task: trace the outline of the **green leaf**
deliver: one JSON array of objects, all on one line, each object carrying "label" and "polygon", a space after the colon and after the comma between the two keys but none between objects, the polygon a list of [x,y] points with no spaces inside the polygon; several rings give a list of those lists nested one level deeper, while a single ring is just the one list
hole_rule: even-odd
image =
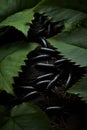
[{"label": "green leaf", "polygon": [[22,104],[18,106],[15,106],[11,111],[10,115],[8,116],[4,116],[0,117],[2,118],[2,123],[3,121],[2,125],[0,121],[0,130],[14,130],[12,129],[17,130],[30,130],[28,129],[33,130],[52,130],[52,129],[44,112],[43,112],[36,106],[25,103]]},{"label": "green leaf", "polygon": [[82,97],[82,101],[83,99],[87,104],[87,74],[80,80],[78,81],[80,82],[78,82],[67,91],[70,93],[78,94],[79,97]]},{"label": "green leaf", "polygon": [[[83,67],[86,66],[87,66],[87,51],[86,46],[87,46],[85,41],[85,43],[83,42],[79,44],[79,42],[76,42],[75,44],[75,40],[77,40],[79,41],[79,39],[77,39],[78,38],[74,35],[72,35],[72,39],[71,40],[69,36],[66,37],[65,37],[64,41],[63,39],[59,40],[60,38],[58,36],[51,38],[48,40],[53,46],[57,48],[58,52],[59,50],[63,56],[68,59],[72,61],[72,62],[76,62],[74,63]],[[83,39],[83,41],[85,40],[87,39]],[[77,35],[79,35],[78,32]],[[66,38],[68,37],[69,39]],[[81,46],[82,44],[82,48]],[[80,37],[81,39],[81,36]],[[71,41],[68,41],[69,40]],[[83,47],[84,46],[86,47]],[[76,39],[75,38],[76,37]]]},{"label": "green leaf", "polygon": [[33,13],[33,8],[31,9],[27,9],[20,12],[14,14],[8,17],[0,23],[0,26],[12,26],[16,28],[21,31],[27,36],[27,31],[29,30],[29,26],[25,24],[30,23],[31,23],[32,18],[33,20],[34,11]]},{"label": "green leaf", "polygon": [[67,43],[68,44],[82,48],[87,49],[87,42],[86,44],[87,38],[87,29],[83,27],[79,26],[81,27],[78,27],[70,31],[67,31],[66,33],[66,31],[62,33],[58,36],[57,35],[57,40],[63,42]]},{"label": "green leaf", "polygon": [[19,1],[13,0],[15,1],[10,0],[6,1],[8,0],[2,0],[0,1],[1,5],[0,3],[1,8],[0,13],[1,17],[1,21],[0,25],[1,27],[4,26],[12,26],[16,28],[21,31],[27,36],[27,32],[29,28],[29,25],[26,24],[30,24],[33,18],[34,13],[33,8],[29,8],[34,6],[41,0],[25,0],[27,1],[23,0],[22,1],[20,0]]},{"label": "green leaf", "polygon": [[[6,43],[3,44],[3,42],[0,43],[0,90],[5,90],[9,93],[13,94],[13,90],[12,85],[13,81],[13,77],[18,76],[18,72],[21,71],[21,65],[25,65],[24,61],[27,57],[25,56],[34,49],[36,49],[34,48],[38,45],[33,43],[28,43],[25,41],[18,41],[14,42],[15,39],[12,40],[14,41],[8,42],[8,39],[10,39],[10,35],[9,38],[8,36],[6,40],[5,38],[6,42],[5,40]],[[12,35],[11,33],[11,37],[13,37]],[[4,35],[3,38],[4,40]],[[8,33],[9,35],[9,32]],[[13,34],[14,36],[14,33]]]},{"label": "green leaf", "polygon": [[81,11],[87,13],[87,1],[83,0],[50,0],[50,3],[49,0],[44,0],[43,3],[42,3],[38,6],[42,6],[40,5],[45,4],[49,6],[50,4],[54,6],[57,6],[65,8],[70,9]]},{"label": "green leaf", "polygon": [[26,9],[28,9],[36,5],[40,0],[21,0],[23,1],[19,0],[18,1],[16,0],[12,1],[14,0],[0,0],[0,21],[1,21],[7,17],[19,11]]}]

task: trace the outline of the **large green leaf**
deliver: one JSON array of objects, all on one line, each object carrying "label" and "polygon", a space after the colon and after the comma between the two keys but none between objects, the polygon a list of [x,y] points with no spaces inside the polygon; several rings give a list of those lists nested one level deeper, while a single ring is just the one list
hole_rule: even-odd
[{"label": "large green leaf", "polygon": [[28,9],[34,6],[36,5],[34,4],[36,4],[41,0],[21,0],[23,1],[19,0],[0,0],[0,21],[1,21],[7,17],[11,15],[12,15],[12,14],[17,12],[28,8]]},{"label": "large green leaf", "polygon": [[[32,44],[25,42],[27,41],[18,41],[14,42],[15,40],[14,38],[13,41],[8,42],[8,40],[10,37],[8,34],[9,38],[8,36],[6,40],[5,38],[6,42],[5,40],[6,43],[3,44],[3,40],[1,41],[0,46],[0,90],[5,90],[9,93],[13,93],[12,82],[13,84],[13,77],[18,76],[18,72],[21,71],[21,65],[24,65],[25,64],[24,61],[27,57],[25,56],[37,46],[37,44],[31,43]],[[12,33],[11,36],[12,38]],[[3,37],[4,39],[4,36]]]},{"label": "large green leaf", "polygon": [[9,116],[5,116],[5,115],[1,117],[0,118],[3,120],[0,123],[0,130],[52,130],[52,129],[44,112],[43,112],[37,107],[36,106],[24,103],[18,106],[15,106],[11,111],[10,115]]},{"label": "large green leaf", "polygon": [[58,34],[56,37],[52,38],[49,40],[53,45],[57,47],[59,51],[61,51],[62,54],[66,57],[74,62],[76,62],[76,64],[79,64],[81,66],[87,66],[87,59],[86,61],[87,57],[87,29],[82,27],[79,27],[74,30],[69,31],[61,33],[58,37]]},{"label": "large green leaf", "polygon": [[83,77],[85,78],[83,78],[72,87],[67,91],[70,93],[78,94],[78,96],[82,97],[82,101],[83,99],[87,104],[87,74]]},{"label": "large green leaf", "polygon": [[87,14],[87,1],[85,0],[50,0],[50,3],[49,0],[44,0],[42,4],[41,2],[39,5],[40,8],[41,5],[45,3],[48,7],[50,4],[54,6],[64,7],[64,8],[78,10],[79,11],[86,12]]}]

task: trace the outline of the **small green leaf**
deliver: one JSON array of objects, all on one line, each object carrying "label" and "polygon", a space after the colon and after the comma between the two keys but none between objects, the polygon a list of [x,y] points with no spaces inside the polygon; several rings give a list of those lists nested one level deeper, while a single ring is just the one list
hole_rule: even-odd
[{"label": "small green leaf", "polygon": [[82,97],[82,101],[83,99],[86,103],[87,101],[87,74],[80,80],[78,81],[80,82],[78,82],[68,90],[69,93],[78,94],[79,97]]},{"label": "small green leaf", "polygon": [[[18,41],[12,42],[16,39],[11,40],[13,41],[8,42],[10,38],[10,37],[8,34],[9,38],[8,36],[6,40],[5,38],[5,41],[6,43],[1,42],[0,45],[0,90],[6,90],[7,92],[12,94],[13,92],[12,84],[13,82],[13,77],[18,76],[18,72],[21,71],[21,65],[25,65],[24,60],[27,58],[26,55],[35,48],[38,44],[30,43],[25,42],[27,41]],[[2,40],[3,42],[4,37],[4,35]],[[13,37],[12,35],[15,35],[13,34],[10,35]],[[9,35],[9,32],[8,33]]]},{"label": "small green leaf", "polygon": [[3,122],[4,122],[1,126],[1,121],[0,124],[0,130],[14,130],[12,129],[17,130],[52,130],[52,129],[44,112],[41,111],[37,106],[31,105],[27,103],[23,103],[23,104],[18,105],[20,106],[16,106],[11,110],[11,114],[8,116],[3,116],[1,117]]}]

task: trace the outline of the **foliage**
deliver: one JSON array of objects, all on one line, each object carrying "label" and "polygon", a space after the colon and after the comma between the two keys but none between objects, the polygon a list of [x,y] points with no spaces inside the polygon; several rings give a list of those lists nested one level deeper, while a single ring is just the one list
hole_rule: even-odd
[{"label": "foliage", "polygon": [[[27,58],[27,54],[34,50],[38,44],[36,43],[30,43],[29,44],[27,40],[25,40],[27,36],[27,31],[29,30],[30,26],[26,25],[31,23],[34,17],[34,13],[37,12],[42,13],[52,18],[52,21],[57,21],[64,20],[64,24],[65,28],[64,29],[60,34],[50,38],[48,40],[51,44],[52,45],[57,48],[57,50],[61,52],[61,56],[62,55],[69,60],[70,60],[76,64],[83,67],[87,67],[87,36],[86,38],[87,32],[87,3],[86,1],[78,0],[66,0],[49,0],[41,0],[43,1],[37,0],[25,0],[20,1],[13,0],[15,1],[9,0],[1,0],[0,3],[0,57],[0,91],[4,90],[8,93],[14,95],[14,93],[12,85],[14,82],[14,77],[17,77],[19,72],[21,72],[21,66],[25,65],[24,59],[25,61]],[[35,106],[30,105],[25,103],[14,107],[7,115],[7,110],[6,110],[2,107],[0,107],[0,116],[2,120],[0,120],[0,130],[6,130],[4,129],[10,130],[8,129],[12,130],[14,125],[14,129],[21,130],[21,129],[28,130],[28,129],[35,130],[47,130],[51,129],[48,121],[44,114],[40,109]],[[69,93],[77,94],[81,97],[87,102],[87,74],[85,74],[82,79],[81,79],[68,90]]]},{"label": "foliage", "polygon": [[[5,129],[10,130],[29,130],[27,129],[34,130],[40,130],[38,129],[45,130],[51,130],[51,128],[48,122],[47,118],[43,112],[37,107],[30,104],[24,103],[22,104],[21,104],[18,106],[13,107],[11,111],[9,112],[5,110],[4,111],[2,115],[0,113],[0,130],[7,130]],[[3,107],[0,107],[0,112],[2,108]]]},{"label": "foliage", "polygon": [[[20,42],[15,42],[14,44],[14,41],[10,43],[6,43],[2,45],[1,44],[0,51],[0,90],[5,90],[9,93],[14,93],[13,90],[12,86],[13,82],[13,77],[18,76],[18,72],[21,72],[21,66],[25,64],[24,61],[26,59],[27,59],[26,55],[37,46],[34,44],[29,44],[26,42],[21,41],[23,42],[18,41]],[[27,43],[27,47],[26,45]]]},{"label": "foliage", "polygon": [[[66,7],[64,4],[65,2],[67,6],[68,5],[71,3],[68,0],[64,2],[57,1],[55,0],[55,2],[50,2],[50,6],[47,5],[49,5],[49,1],[45,1],[35,8],[36,11],[39,11],[43,13],[44,11],[45,15],[47,15],[53,18],[53,20],[58,21],[62,20],[63,18],[65,21],[65,27],[63,31],[59,34],[53,37],[48,39],[48,41],[60,51],[63,56],[76,64],[80,66],[85,67],[87,66],[87,42],[86,44],[87,38],[86,36],[87,32],[86,23],[87,15],[85,13],[81,12],[79,12],[81,6],[78,0],[72,3],[72,8],[71,7],[70,5],[66,10],[66,8],[62,8],[58,6],[60,5]],[[68,92],[76,94],[79,94],[80,98],[81,96],[87,103],[86,91],[87,93],[86,84],[87,79],[85,75],[83,78],[83,79],[80,80],[79,83],[75,84]],[[78,8],[76,8],[76,4],[74,3],[78,3]],[[71,10],[74,9],[74,7],[78,10]],[[77,84],[79,84],[78,88],[77,89]],[[86,2],[85,4],[87,4]],[[84,6],[84,3],[83,4]]]}]

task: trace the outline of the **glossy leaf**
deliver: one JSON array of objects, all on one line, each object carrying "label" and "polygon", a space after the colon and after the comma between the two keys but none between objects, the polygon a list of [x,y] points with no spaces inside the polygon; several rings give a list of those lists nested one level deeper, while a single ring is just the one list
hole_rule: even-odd
[{"label": "glossy leaf", "polygon": [[28,129],[33,130],[52,130],[52,129],[44,112],[43,112],[37,107],[36,106],[24,103],[22,104],[18,105],[20,106],[15,106],[11,111],[9,115],[10,116],[5,115],[0,118],[2,118],[2,122],[0,122],[0,130],[14,130],[12,129],[17,130],[30,130]]}]

